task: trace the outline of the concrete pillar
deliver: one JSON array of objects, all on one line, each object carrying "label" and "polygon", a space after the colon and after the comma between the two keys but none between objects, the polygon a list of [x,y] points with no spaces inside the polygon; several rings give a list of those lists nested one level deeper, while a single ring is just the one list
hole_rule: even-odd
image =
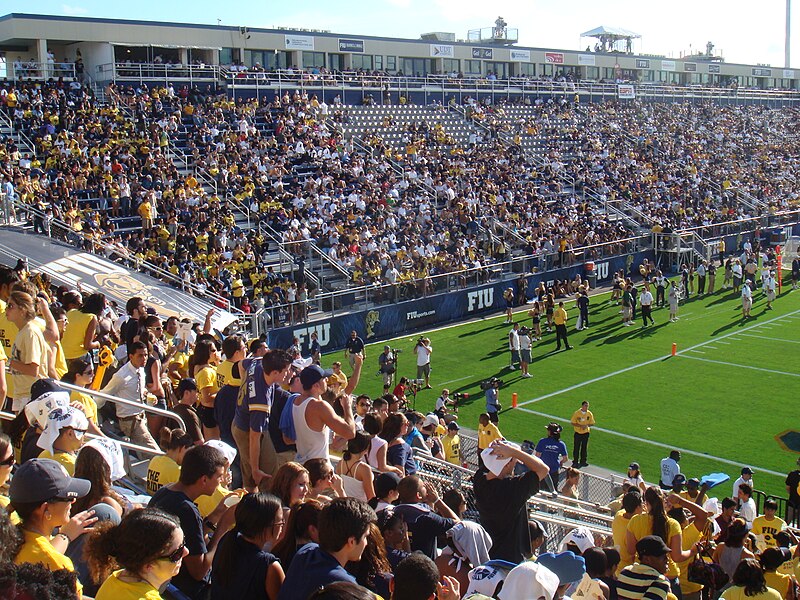
[{"label": "concrete pillar", "polygon": [[45,78],[48,78],[52,76],[47,64],[47,55],[48,45],[46,39],[36,39],[36,48],[37,56],[36,60],[41,66],[42,73]]},{"label": "concrete pillar", "polygon": [[179,51],[179,62],[183,65],[188,65],[189,63],[189,54],[188,49],[184,48],[180,48]]}]

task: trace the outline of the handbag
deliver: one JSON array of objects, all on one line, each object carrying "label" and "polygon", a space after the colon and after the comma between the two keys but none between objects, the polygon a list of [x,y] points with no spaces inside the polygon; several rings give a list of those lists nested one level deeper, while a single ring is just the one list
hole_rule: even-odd
[{"label": "handbag", "polygon": [[688,581],[699,584],[712,590],[719,590],[727,584],[729,580],[729,576],[718,563],[712,562],[707,562],[702,558],[705,556],[711,560],[711,556],[708,551],[707,547],[703,547],[689,566],[688,571]]}]

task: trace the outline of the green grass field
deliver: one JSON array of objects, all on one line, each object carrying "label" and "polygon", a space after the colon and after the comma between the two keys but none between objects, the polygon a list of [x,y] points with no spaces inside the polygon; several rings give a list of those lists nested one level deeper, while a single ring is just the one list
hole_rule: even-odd
[{"label": "green grass field", "polygon": [[[432,409],[442,387],[471,394],[461,405],[458,421],[473,429],[486,404],[478,383],[495,375],[505,381],[499,395],[504,408],[499,427],[507,439],[538,441],[550,419],[566,423],[583,400],[589,400],[597,422],[589,443],[589,462],[622,473],[632,460],[640,462],[646,480],[658,481],[659,463],[671,446],[686,450],[680,465],[687,477],[722,471],[735,479],[744,464],[754,467],[756,489],[785,496],[784,474],[793,469],[798,454],[783,447],[775,437],[800,425],[794,405],[800,392],[800,291],[792,292],[787,284],[769,311],[760,292],[754,295],[753,318],[742,320],[739,297],[727,289],[680,305],[679,322],[669,323],[667,308],[653,310],[656,326],[642,329],[640,318],[633,327],[622,327],[618,306],[610,304],[608,293],[591,296],[590,330],[574,331],[577,309],[569,300],[569,339],[575,350],[555,352],[555,333],[543,334],[543,340],[534,344],[530,372],[535,376],[527,380],[508,368],[507,331],[503,314],[428,332],[433,348],[432,390],[420,391],[415,407],[423,413]],[[382,392],[382,380],[375,375],[383,342],[369,346],[366,365],[358,391],[376,396]],[[414,336],[389,342],[402,350],[399,374],[415,378]],[[517,314],[517,321],[530,325],[527,308]],[[567,424],[564,438],[571,453],[572,429]],[[512,392],[518,393],[518,409],[510,409]],[[670,357],[673,342],[677,344],[678,356]]]}]

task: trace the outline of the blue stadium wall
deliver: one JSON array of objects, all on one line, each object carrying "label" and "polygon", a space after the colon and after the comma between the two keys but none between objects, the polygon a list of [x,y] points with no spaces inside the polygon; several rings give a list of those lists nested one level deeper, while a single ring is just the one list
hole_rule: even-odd
[{"label": "blue stadium wall", "polygon": [[[351,331],[355,330],[367,343],[371,343],[417,332],[447,323],[455,322],[504,310],[503,291],[510,286],[516,290],[516,277],[473,288],[427,297],[345,314],[305,324],[271,330],[268,334],[268,343],[271,348],[289,348],[296,336],[300,341],[303,354],[308,355],[308,345],[311,333],[316,331],[323,352],[343,349]],[[638,275],[638,267],[645,258],[653,262],[654,256],[652,249],[648,251],[626,254],[595,262],[595,267],[599,284],[607,284],[612,279],[614,272],[621,270],[631,276]],[[539,274],[528,274],[528,297],[532,296],[540,281],[551,282],[555,280],[573,279],[577,274],[585,275],[585,265],[581,263],[567,268],[558,269]]]}]

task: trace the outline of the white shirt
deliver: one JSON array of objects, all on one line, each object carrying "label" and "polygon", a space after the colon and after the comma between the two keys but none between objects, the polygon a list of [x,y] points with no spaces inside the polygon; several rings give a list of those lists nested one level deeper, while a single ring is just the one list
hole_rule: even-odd
[{"label": "white shirt", "polygon": [[520,343],[518,330],[512,329],[509,333],[509,350],[520,350]]},{"label": "white shirt", "polygon": [[642,306],[648,306],[652,304],[653,298],[652,293],[648,290],[646,290],[640,294],[639,299],[639,304]]},{"label": "white shirt", "polygon": [[424,346],[420,344],[414,349],[417,355],[417,365],[418,367],[427,365],[430,361],[430,356],[432,352],[432,346]]},{"label": "white shirt", "polygon": [[674,459],[668,457],[661,460],[661,482],[666,486],[671,486],[676,475],[680,473],[680,468],[678,464]]},{"label": "white shirt", "polygon": [[751,498],[744,502],[743,502],[739,510],[740,517],[746,521],[748,528],[752,528],[753,522],[757,515],[756,506],[754,500]]},{"label": "white shirt", "polygon": [[[109,382],[101,391],[107,394],[114,395],[124,399],[139,403],[143,403],[143,397],[146,390],[145,379],[145,372],[144,368],[137,369],[133,367],[131,363],[129,361],[114,374]],[[143,409],[131,406],[120,404],[116,404],[116,413],[119,418],[136,416],[141,413]],[[102,407],[105,402],[103,398],[98,398],[98,407]]]},{"label": "white shirt", "polygon": [[741,484],[745,483],[753,487],[752,477],[747,480],[740,476],[733,484],[732,494],[731,498],[737,501],[738,497],[739,488]]}]

